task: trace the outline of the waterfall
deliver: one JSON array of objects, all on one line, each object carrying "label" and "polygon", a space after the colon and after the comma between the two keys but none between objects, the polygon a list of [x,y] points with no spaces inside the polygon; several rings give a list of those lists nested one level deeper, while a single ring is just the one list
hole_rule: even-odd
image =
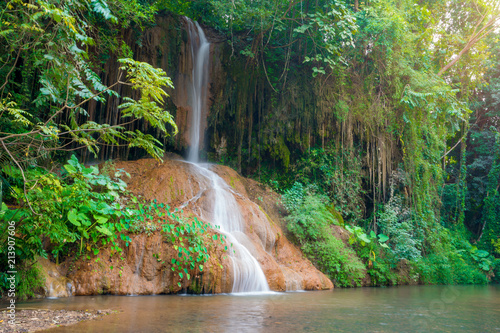
[{"label": "waterfall", "polygon": [[188,30],[190,38],[190,46],[193,64],[191,85],[188,90],[189,92],[190,105],[192,109],[191,116],[190,147],[188,157],[188,161],[195,163],[199,161],[201,121],[203,112],[207,104],[207,90],[209,71],[208,65],[210,44],[207,40],[203,31],[198,23],[186,18],[188,25]]},{"label": "waterfall", "polygon": [[[234,196],[232,188],[219,176],[209,169],[210,164],[199,164],[200,139],[202,115],[206,115],[209,68],[208,65],[210,44],[207,40],[203,31],[197,22],[185,18],[187,22],[193,66],[191,85],[189,89],[189,103],[191,107],[190,147],[187,159],[193,166],[197,175],[206,179],[209,187],[201,190],[209,197],[212,208],[211,216],[199,216],[214,225],[218,225],[222,233],[227,236],[226,240],[228,244],[232,244],[229,254],[233,264],[233,293],[246,292],[265,292],[270,290],[265,276],[258,262],[241,242],[245,242],[249,239],[244,233],[244,223],[240,208]],[[195,204],[197,199],[196,197],[189,202]]]}]

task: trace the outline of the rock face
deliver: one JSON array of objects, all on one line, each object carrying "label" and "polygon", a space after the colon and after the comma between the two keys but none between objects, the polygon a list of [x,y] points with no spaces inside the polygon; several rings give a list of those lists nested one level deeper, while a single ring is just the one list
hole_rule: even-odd
[{"label": "rock face", "polygon": [[58,266],[47,259],[41,258],[38,261],[41,267],[42,271],[44,275],[45,284],[43,289],[46,297],[65,297],[73,295],[75,291],[75,288],[72,281],[64,275],[66,270],[62,267]]},{"label": "rock face", "polygon": [[[226,293],[232,291],[233,280],[232,263],[220,244],[211,244],[209,250],[211,258],[205,265],[203,272],[197,271],[193,274],[194,279],[181,281],[177,275],[173,273],[169,264],[177,253],[170,243],[165,242],[158,231],[149,235],[143,234],[132,236],[132,241],[122,254],[113,254],[110,249],[101,250],[97,258],[76,261],[73,272],[68,275],[73,281],[75,295],[112,294],[151,294],[174,293],[184,290],[205,293]],[[270,288],[275,291],[332,289],[334,285],[327,277],[316,269],[303,255],[300,250],[287,240],[279,224],[279,207],[277,195],[256,182],[242,177],[228,167],[214,165],[209,167],[230,185],[244,221],[244,233],[238,236],[238,241],[246,246],[262,267]],[[186,216],[193,215],[205,221],[212,208],[210,201],[210,190],[205,179],[196,172],[194,165],[180,160],[167,159],[163,164],[151,159],[116,163],[116,167],[124,169],[131,174],[131,179],[127,180],[129,190],[150,200],[155,199],[168,205],[172,208],[181,208]],[[216,229],[209,233],[218,233]],[[177,286],[179,281],[182,287]]]},{"label": "rock face", "polygon": [[[154,130],[148,122],[137,122],[126,126],[127,130],[139,130],[151,134],[168,145],[172,149],[182,151],[191,145],[189,135],[191,128],[192,110],[189,101],[193,67],[192,55],[190,47],[190,38],[187,30],[186,21],[180,17],[166,13],[156,16],[154,25],[146,27],[143,32],[136,29],[123,29],[121,39],[133,52],[135,60],[149,63],[154,67],[163,69],[172,80],[175,89],[167,88],[166,91],[171,97],[166,99],[165,108],[173,115],[180,133],[175,136],[165,137],[158,131]],[[118,85],[115,89],[122,97],[108,97],[106,104],[94,100],[90,101],[87,108],[90,120],[100,123],[104,121],[118,121],[120,114],[118,106],[124,102],[123,97],[139,99],[138,92],[125,85]],[[226,41],[214,31],[205,31],[210,44],[209,76],[207,106],[207,111],[214,98],[211,87],[215,85],[214,80],[222,76],[223,50]],[[118,55],[111,53],[103,66],[102,71],[96,71],[105,85],[109,86],[115,84],[121,74]],[[101,149],[99,160],[103,161],[111,158],[126,157],[134,158],[145,155],[141,149],[131,153],[128,147],[105,146]],[[207,142],[204,138],[207,131],[207,120],[208,114],[203,114],[201,126],[201,142]],[[88,154],[83,152],[83,156],[89,161],[95,160]]]},{"label": "rock face", "polygon": [[69,275],[75,286],[74,295],[93,295],[100,294],[133,295],[166,294],[179,292],[188,288],[190,292],[205,293],[219,293],[227,291],[233,282],[228,278],[231,271],[231,262],[226,259],[218,260],[223,256],[220,247],[211,250],[211,259],[205,264],[206,270],[202,273],[198,270],[191,280],[181,279],[171,270],[170,261],[177,253],[172,246],[163,241],[161,233],[157,232],[149,236],[144,234],[133,237],[132,241],[122,254],[112,253],[109,248],[101,252],[96,259],[79,261],[74,273]]}]

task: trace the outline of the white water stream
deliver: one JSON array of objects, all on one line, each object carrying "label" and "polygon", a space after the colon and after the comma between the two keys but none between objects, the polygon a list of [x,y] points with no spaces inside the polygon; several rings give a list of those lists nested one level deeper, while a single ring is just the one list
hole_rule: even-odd
[{"label": "white water stream", "polygon": [[269,287],[265,276],[258,262],[250,252],[241,242],[249,238],[244,233],[245,224],[233,190],[222,178],[209,169],[210,164],[199,164],[199,160],[201,123],[201,115],[206,115],[209,68],[209,56],[210,44],[198,23],[186,18],[188,26],[191,53],[193,62],[192,83],[189,92],[189,103],[192,109],[191,115],[190,147],[188,155],[188,162],[191,162],[197,175],[208,180],[208,188],[202,189],[201,193],[189,201],[194,204],[203,192],[208,198],[212,207],[210,216],[199,216],[213,225],[220,225],[220,231],[227,236],[226,241],[228,245],[233,244],[229,253],[233,264],[233,293],[252,292],[269,292]]}]

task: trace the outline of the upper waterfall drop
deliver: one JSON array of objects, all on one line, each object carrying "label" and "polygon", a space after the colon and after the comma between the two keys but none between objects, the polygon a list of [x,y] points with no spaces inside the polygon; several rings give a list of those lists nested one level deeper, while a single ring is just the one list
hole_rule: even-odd
[{"label": "upper waterfall drop", "polygon": [[189,89],[189,102],[191,109],[190,145],[187,160],[193,164],[194,172],[198,177],[202,177],[207,181],[207,186],[194,198],[188,201],[193,204],[204,194],[211,202],[211,212],[205,216],[199,216],[213,225],[218,225],[222,233],[226,235],[226,241],[234,246],[234,252],[229,254],[233,264],[233,293],[252,292],[269,292],[270,290],[264,273],[258,262],[248,249],[242,244],[248,239],[244,232],[244,220],[239,206],[235,198],[233,189],[218,175],[210,169],[208,164],[198,164],[201,143],[202,117],[207,115],[209,71],[209,56],[210,44],[199,24],[186,17],[190,43],[190,47],[193,65],[191,85]]},{"label": "upper waterfall drop", "polygon": [[209,70],[209,55],[210,45],[202,29],[199,24],[186,17],[190,39],[190,46],[193,64],[191,85],[189,88],[189,96],[191,103],[191,119],[190,146],[187,160],[196,164],[199,160],[200,143],[201,133],[201,118],[204,113],[206,115],[208,82]]}]

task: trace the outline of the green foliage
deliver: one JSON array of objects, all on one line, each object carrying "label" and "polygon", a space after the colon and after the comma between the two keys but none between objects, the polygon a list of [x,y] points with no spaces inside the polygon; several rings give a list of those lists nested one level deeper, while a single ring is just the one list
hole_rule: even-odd
[{"label": "green foliage", "polygon": [[[43,170],[54,151],[86,147],[96,155],[104,144],[143,148],[154,157],[162,159],[162,139],[169,131],[178,132],[172,116],[164,110],[165,90],[173,87],[165,72],[133,59],[136,46],[127,44],[121,35],[126,28],[136,33],[138,48],[142,47],[141,29],[154,25],[154,12],[164,10],[198,19],[224,36],[228,47],[221,47],[222,71],[212,85],[214,99],[209,120],[211,147],[222,147],[211,155],[249,174],[253,174],[280,191],[289,212],[288,229],[309,256],[342,285],[359,284],[363,261],[375,284],[392,284],[394,266],[399,259],[410,264],[426,283],[483,282],[497,267],[491,255],[499,257],[500,213],[500,149],[498,121],[500,76],[498,33],[476,41],[468,52],[460,52],[473,33],[498,13],[498,4],[486,1],[450,2],[383,1],[346,3],[342,1],[235,0],[230,3],[219,0],[128,1],[114,0],[40,0],[30,3],[20,0],[9,0],[1,10],[0,45],[6,52],[0,54],[0,165],[4,196],[11,203],[28,203],[17,210],[2,210],[2,218],[19,220],[22,248],[19,255],[27,260],[43,253],[42,239],[51,243],[49,251],[57,258],[78,244],[79,251],[99,251],[100,246],[117,245],[116,235],[123,231],[151,233],[161,228],[154,222],[158,208],[127,196],[124,185],[115,174],[104,175],[71,159],[60,176]],[[204,225],[177,220],[166,233],[184,232],[194,238],[182,244],[175,240],[184,260],[202,258]],[[107,124],[90,121],[88,106],[115,100],[121,90],[133,91],[134,99],[124,98],[116,117]],[[122,59],[116,84],[103,85],[100,76],[107,59]],[[351,228],[353,253],[331,234],[331,224],[346,224]],[[193,261],[178,261],[176,268],[183,276]],[[369,230],[383,232],[389,239],[381,244]],[[157,130],[145,133],[135,129],[144,122]],[[458,55],[462,58],[451,69],[441,70]],[[476,240],[479,248],[473,251],[468,240]],[[443,26],[442,17],[450,18]],[[462,230],[464,223],[470,234]]]},{"label": "green foliage", "polygon": [[498,216],[500,216],[500,194],[499,190],[500,186],[500,134],[497,132],[496,141],[496,149],[493,164],[488,174],[488,183],[486,195],[484,199],[483,216],[483,233],[481,236],[481,245],[489,251],[494,251],[492,246],[500,237],[500,222]]},{"label": "green foliage", "polygon": [[435,284],[484,284],[489,282],[489,276],[495,269],[497,262],[485,251],[478,251],[476,247],[471,245],[458,231],[452,232],[444,228],[439,228],[433,232],[431,240],[433,243],[429,250],[430,254],[418,261],[414,262],[416,271],[420,276],[421,282]]},{"label": "green foliage", "polygon": [[424,235],[422,228],[412,216],[410,210],[405,204],[403,198],[399,195],[394,193],[394,187],[392,187],[391,196],[390,200],[378,212],[377,222],[379,227],[389,236],[389,243],[394,254],[399,259],[404,259],[412,261],[417,260],[422,256],[421,252]]},{"label": "green foliage", "polygon": [[351,245],[359,258],[361,259],[366,267],[368,275],[370,276],[372,286],[394,285],[399,282],[399,278],[398,273],[395,269],[398,260],[391,251],[388,251],[385,243],[387,236],[379,234],[378,241],[374,241],[378,239],[371,230],[369,238],[372,242],[363,244],[364,241],[357,241],[352,243]]},{"label": "green foliage", "polygon": [[123,219],[130,219],[134,220],[140,218],[137,212],[121,207],[122,196],[126,194],[126,184],[119,178],[127,173],[119,169],[112,176],[102,175],[95,166],[86,167],[79,163],[74,155],[64,167],[66,176],[61,177],[38,168],[28,170],[28,174],[35,185],[32,191],[28,191],[28,199],[32,202],[36,202],[32,210],[26,206],[13,210],[5,210],[2,215],[3,227],[10,220],[18,221],[15,228],[21,237],[17,239],[17,255],[20,260],[32,260],[38,256],[47,257],[44,241],[46,238],[51,244],[51,252],[57,260],[60,253],[65,254],[73,243],[78,242],[80,254],[84,249],[97,254],[101,246],[110,244],[115,252],[122,251],[117,242],[118,234],[126,229]]},{"label": "green foliage", "polygon": [[[207,230],[211,229],[210,225],[195,218],[188,219],[178,214],[182,212],[169,212],[170,207],[161,203],[159,204],[155,201],[148,205],[144,205],[139,203],[136,211],[129,211],[129,217],[124,220],[127,231],[133,233],[143,233],[150,235],[154,232],[159,230],[163,235],[164,242],[171,243],[177,254],[170,261],[171,270],[177,274],[181,280],[185,277],[188,281],[198,272],[203,272],[205,263],[209,260],[210,256],[208,252],[211,246],[218,243],[224,246],[226,236],[218,234],[214,234],[211,238]],[[166,258],[162,258],[160,254],[155,254],[157,261],[162,263],[162,265],[166,265]],[[130,219],[137,214],[143,215],[136,219]],[[226,244],[225,251],[229,248]],[[177,283],[181,288],[181,282]],[[137,201],[134,197],[132,201]]]},{"label": "green foliage", "polygon": [[[67,1],[41,0],[31,3],[19,0],[11,0],[1,10],[2,24],[0,28],[0,46],[7,51],[0,55],[1,62],[0,111],[1,118],[0,145],[0,167],[19,168],[24,182],[26,165],[36,164],[55,152],[85,148],[97,155],[102,145],[125,145],[142,148],[155,158],[161,159],[163,151],[161,142],[151,135],[125,127],[139,121],[144,121],[166,136],[172,127],[175,135],[177,129],[172,117],[162,106],[167,95],[164,88],[173,88],[172,83],[163,70],[154,68],[149,64],[126,58],[120,60],[122,67],[114,82],[107,86],[103,84],[99,74],[102,70],[95,54],[102,50],[116,49],[108,39],[106,43],[95,43],[120,30],[119,21],[123,26],[138,25],[152,18],[153,6],[141,5],[135,0],[124,2],[116,0],[76,0]],[[107,98],[119,98],[118,85],[127,85],[139,92],[139,100],[126,99],[121,106],[122,118],[109,119],[109,123],[98,123],[93,121],[88,109],[92,103],[104,103]],[[126,75],[127,81],[120,79]]]},{"label": "green foliage", "polygon": [[345,229],[350,232],[349,243],[353,248],[358,256],[364,263],[367,269],[367,272],[371,279],[371,284],[374,286],[387,285],[392,285],[396,284],[397,276],[393,269],[397,259],[392,252],[386,243],[389,241],[389,237],[383,234],[377,234],[372,230],[368,235],[361,227],[357,226],[352,227],[346,224]]},{"label": "green foliage", "polygon": [[497,241],[493,240],[492,239],[492,243],[495,253],[497,256],[498,258],[500,255],[500,239],[495,240]]},{"label": "green foliage", "polygon": [[348,149],[342,149],[333,145],[325,150],[320,148],[313,148],[298,161],[295,168],[296,172],[295,178],[307,184],[313,184],[319,188],[321,192],[327,194],[335,207],[343,218],[350,221],[355,222],[362,218],[365,209],[363,198],[361,160],[361,156],[356,156],[354,150]]},{"label": "green foliage", "polygon": [[[15,281],[16,297],[21,300],[25,300],[34,297],[36,293],[43,294],[44,280],[39,265],[35,262],[26,261],[16,267],[17,272]],[[10,285],[6,278],[11,275],[6,273],[6,271],[2,271],[0,274],[0,291],[2,294],[9,289]]]},{"label": "green foliage", "polygon": [[416,270],[419,272],[422,282],[426,284],[484,284],[488,282],[486,276],[478,269],[466,264],[462,260],[438,254],[431,254],[424,260],[416,262]]},{"label": "green foliage", "polygon": [[303,184],[299,182],[295,182],[292,187],[284,191],[282,198],[283,202],[285,206],[289,211],[293,211],[300,208],[303,204],[304,200],[304,197],[307,193],[307,188],[305,188]]},{"label": "green foliage", "polygon": [[333,214],[329,211],[328,206],[329,202],[327,197],[305,192],[300,183],[296,183],[294,187],[283,195],[283,201],[291,214],[284,219],[287,223],[287,229],[297,241],[308,258],[312,260],[320,270],[327,274],[334,282],[337,285],[345,287],[350,286],[359,286],[364,276],[364,267],[357,257],[355,253],[332,234],[331,225],[338,224]]},{"label": "green foliage", "polygon": [[[159,105],[164,104],[164,98],[169,96],[163,88],[174,88],[171,80],[162,69],[154,68],[147,63],[134,61],[133,59],[118,59],[124,65],[120,68],[127,72],[127,76],[133,88],[141,92],[141,96],[138,102],[129,98],[124,98],[125,102],[118,107],[122,109],[122,118],[133,117],[137,119],[144,119],[162,132],[167,134],[166,124],[170,124],[174,129],[173,135],[177,134],[178,130],[171,114],[162,109]],[[136,141],[132,141],[131,145],[141,147],[140,143]],[[147,149],[150,154],[157,157],[160,150],[154,153]],[[149,140],[153,140],[151,136]]]},{"label": "green foliage", "polygon": [[[318,241],[323,237],[322,233],[327,232],[329,225],[338,224],[335,218],[328,210],[325,204],[325,198],[314,195],[306,195],[302,201],[291,210],[292,214],[286,218],[287,224],[287,228],[294,236],[303,241]],[[287,209],[292,208],[286,203],[290,201],[286,199],[284,200]],[[287,194],[283,195],[286,198]]]},{"label": "green foliage", "polygon": [[351,245],[357,242],[363,247],[368,246],[373,252],[372,246],[378,242],[381,247],[388,248],[387,244],[385,244],[389,239],[389,237],[383,234],[376,235],[374,231],[371,231],[370,234],[366,234],[362,228],[358,226],[352,227],[346,224],[345,229],[351,233],[349,240],[349,242]]},{"label": "green foliage", "polygon": [[[158,230],[162,232],[166,241],[172,243],[174,248],[178,252],[178,256],[172,259],[172,268],[182,280],[185,274],[188,281],[195,272],[201,272],[209,257],[207,244],[213,244],[213,240],[225,245],[225,236],[215,234],[210,240],[207,231],[209,225],[196,219],[188,220],[168,211],[170,207],[154,202],[146,203],[130,194],[126,190],[127,184],[120,178],[129,175],[124,171],[108,165],[104,173],[100,173],[96,166],[85,167],[73,156],[64,167],[63,177],[35,168],[27,172],[36,182],[34,190],[28,192],[29,199],[37,203],[33,207],[34,215],[27,206],[10,210],[4,203],[0,216],[2,222],[3,236],[0,242],[6,242],[8,221],[16,221],[16,260],[21,263],[33,262],[38,256],[47,257],[49,251],[57,262],[60,256],[85,255],[89,258],[98,255],[102,248],[111,248],[111,254],[118,254],[123,251],[121,243],[128,246],[131,241],[130,233],[144,233],[149,235]],[[32,269],[18,275],[28,277],[18,282],[22,292],[29,296],[31,291],[39,286],[36,270]],[[7,248],[1,247],[0,252],[0,266],[4,268],[6,264]],[[5,281],[0,286],[5,288]]]},{"label": "green foliage", "polygon": [[[177,252],[177,256],[171,259],[172,271],[176,272],[182,280],[185,274],[187,280],[190,280],[194,271],[203,272],[204,265],[210,257],[208,250],[207,244],[211,243],[208,239],[207,229],[210,229],[210,225],[195,218],[190,222],[175,216],[175,215],[168,213],[166,214],[177,223],[173,224],[163,224],[162,229],[166,241],[172,243],[174,248]],[[219,241],[222,246],[225,242],[226,236],[214,234],[211,240],[215,241]],[[177,285],[181,286],[180,281]],[[225,247],[227,252],[227,245]]]},{"label": "green foliage", "polygon": [[337,239],[335,236],[326,234],[322,241],[304,243],[301,248],[309,259],[313,261],[320,270],[329,276],[329,278],[333,281],[334,285],[342,287],[352,287],[361,286],[361,282],[365,275],[365,268],[363,264],[356,255],[354,251],[343,244],[341,240]]}]

